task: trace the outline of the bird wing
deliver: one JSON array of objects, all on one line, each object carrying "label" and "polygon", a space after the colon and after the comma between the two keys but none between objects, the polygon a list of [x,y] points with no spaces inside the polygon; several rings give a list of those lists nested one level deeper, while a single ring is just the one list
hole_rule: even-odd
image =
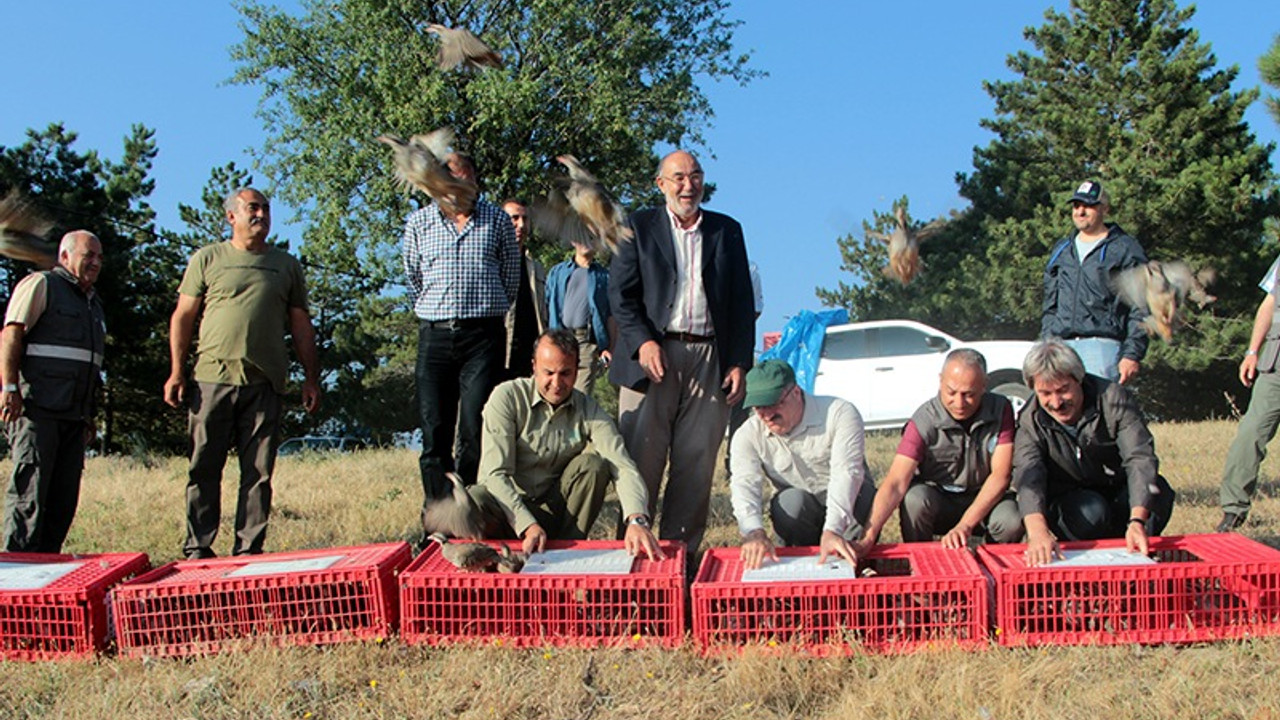
[{"label": "bird wing", "polygon": [[543,233],[557,238],[567,244],[579,244],[593,247],[598,254],[616,253],[618,244],[632,237],[633,233],[626,225],[622,209],[593,175],[573,155],[560,155],[555,159],[568,169],[569,179],[560,178],[556,182],[560,187],[553,188],[545,201],[536,202],[531,210],[535,225]]},{"label": "bird wing", "polygon": [[443,548],[450,551],[445,555],[456,567],[468,571],[485,571],[492,570],[497,564],[501,558],[498,551],[485,544],[471,542],[469,543],[453,543]]},{"label": "bird wing", "polygon": [[[442,155],[446,156],[453,137],[452,131],[446,127],[423,135],[415,135],[407,142],[393,136],[384,135],[376,139],[392,147],[397,178],[402,184],[419,189],[438,203],[445,212],[452,214],[471,214],[479,188],[472,182],[454,177],[442,161]],[[442,154],[437,152],[441,147],[445,148]]]},{"label": "bird wing", "polygon": [[530,207],[530,215],[535,227],[541,234],[558,239],[566,246],[577,244],[595,247],[600,244],[579,215],[574,211],[563,191],[557,188],[552,190],[545,199],[536,200]]},{"label": "bird wing", "polygon": [[571,186],[567,197],[571,207],[586,226],[599,241],[604,243],[604,248],[597,247],[598,252],[605,250],[616,253],[618,244],[622,241],[631,238],[632,232],[626,225],[621,208],[598,183],[575,181]]},{"label": "bird wing", "polygon": [[446,161],[449,153],[457,137],[450,127],[441,127],[424,134],[415,135],[410,138],[410,143],[418,144],[426,148],[436,158],[442,163]]},{"label": "bird wing", "polygon": [[1162,270],[1165,277],[1177,292],[1180,297],[1185,297],[1195,284],[1195,279],[1188,265],[1181,261],[1170,261],[1162,263]]},{"label": "bird wing", "polygon": [[913,233],[917,240],[924,240],[940,232],[946,226],[946,221],[940,218],[934,220],[920,228]]},{"label": "bird wing", "polygon": [[1148,287],[1151,277],[1151,270],[1147,265],[1143,264],[1122,271],[1114,276],[1111,281],[1112,289],[1120,296],[1123,301],[1131,307],[1150,312],[1147,296]]},{"label": "bird wing", "polygon": [[425,533],[453,537],[478,539],[482,537],[480,510],[455,473],[447,473],[451,486],[450,492],[442,497],[430,498],[426,499],[422,513],[422,524]]},{"label": "bird wing", "polygon": [[435,31],[440,37],[441,44],[438,56],[438,67],[442,70],[448,70],[465,63],[475,67],[486,67],[501,68],[503,64],[501,56],[467,29],[463,28],[447,28],[437,25]]},{"label": "bird wing", "polygon": [[41,269],[49,269],[56,263],[56,244],[44,238],[53,230],[53,225],[34,204],[15,189],[9,192],[0,202],[0,254],[13,259],[31,262]]}]

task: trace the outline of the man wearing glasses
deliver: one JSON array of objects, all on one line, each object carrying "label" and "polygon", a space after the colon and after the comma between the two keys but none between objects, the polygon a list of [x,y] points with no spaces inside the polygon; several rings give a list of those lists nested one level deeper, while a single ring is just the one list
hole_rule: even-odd
[{"label": "man wearing glasses", "polygon": [[775,488],[768,508],[773,529],[787,546],[820,546],[820,562],[835,554],[854,564],[857,560],[851,540],[860,536],[866,526],[875,491],[865,462],[863,421],[854,405],[837,398],[810,395],[796,384],[793,369],[784,360],[766,360],[747,373],[744,406],[755,411],[734,435],[730,455],[732,505],[743,539],[741,560],[748,569],[757,568],[767,559],[777,559],[773,543],[763,525],[762,490],[766,478]]},{"label": "man wearing glasses", "polygon": [[635,238],[622,243],[610,267],[610,302],[619,332],[609,379],[621,387],[619,401],[620,427],[627,448],[647,486],[651,513],[655,511],[664,469],[669,464],[667,488],[662,495],[659,538],[685,541],[692,562],[705,530],[716,457],[726,429],[730,407],[743,397],[745,372],[751,367],[755,325],[749,266],[741,226],[729,216],[701,209],[704,175],[698,160],[686,151],[676,151],[663,158],[656,181],[666,200],[664,207],[639,210],[628,220]]}]

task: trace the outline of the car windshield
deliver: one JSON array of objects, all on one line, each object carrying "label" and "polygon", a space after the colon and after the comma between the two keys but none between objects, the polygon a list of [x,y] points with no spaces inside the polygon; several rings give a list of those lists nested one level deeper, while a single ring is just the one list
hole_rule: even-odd
[{"label": "car windshield", "polygon": [[878,336],[881,356],[914,355],[934,353],[939,350],[935,347],[931,347],[929,343],[929,335],[916,329],[903,327],[888,327],[879,329]]}]

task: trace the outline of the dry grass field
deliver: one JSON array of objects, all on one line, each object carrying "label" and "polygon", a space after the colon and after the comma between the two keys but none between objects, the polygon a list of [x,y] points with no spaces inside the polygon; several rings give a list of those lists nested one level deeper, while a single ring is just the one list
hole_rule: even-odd
[{"label": "dry grass field", "polygon": [[[91,661],[0,663],[0,718],[631,718],[692,720],[702,718],[1170,718],[1280,718],[1280,639],[1179,647],[1057,648],[1010,650],[992,646],[981,652],[944,651],[892,657],[813,658],[749,649],[737,657],[703,658],[692,650],[432,649],[403,646],[393,638],[381,643],[284,649],[265,646],[203,659],[142,661],[105,657]],[[286,550],[398,540],[417,541],[417,514],[421,496],[415,457],[407,451],[373,451],[354,456],[288,458],[279,462],[269,550]],[[178,558],[183,535],[184,459],[167,459],[151,466],[125,457],[89,460],[79,512],[66,552],[145,551],[156,565]],[[1210,531],[1217,520],[1217,483],[1234,422],[1156,426],[1162,470],[1180,494],[1168,534]],[[1244,534],[1280,547],[1280,464],[1267,460],[1264,486]],[[723,476],[716,485],[709,545],[730,545],[738,542]],[[868,445],[875,475],[886,472],[895,438],[876,435]],[[228,551],[231,504],[227,504],[217,550]],[[230,464],[223,499],[235,502]]]}]

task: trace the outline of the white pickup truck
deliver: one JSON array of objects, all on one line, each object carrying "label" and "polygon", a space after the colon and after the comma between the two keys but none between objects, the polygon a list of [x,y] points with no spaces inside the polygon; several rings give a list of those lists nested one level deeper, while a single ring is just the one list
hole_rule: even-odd
[{"label": "white pickup truck", "polygon": [[946,353],[955,348],[970,348],[981,353],[987,361],[989,390],[1010,397],[1016,414],[1032,394],[1023,382],[1021,372],[1024,357],[1032,345],[1031,341],[989,341],[965,342],[927,325],[909,320],[885,320],[835,325],[827,329],[815,380],[815,394],[840,397],[853,403],[859,411],[867,429],[900,428],[922,403],[937,394],[939,375]]}]

